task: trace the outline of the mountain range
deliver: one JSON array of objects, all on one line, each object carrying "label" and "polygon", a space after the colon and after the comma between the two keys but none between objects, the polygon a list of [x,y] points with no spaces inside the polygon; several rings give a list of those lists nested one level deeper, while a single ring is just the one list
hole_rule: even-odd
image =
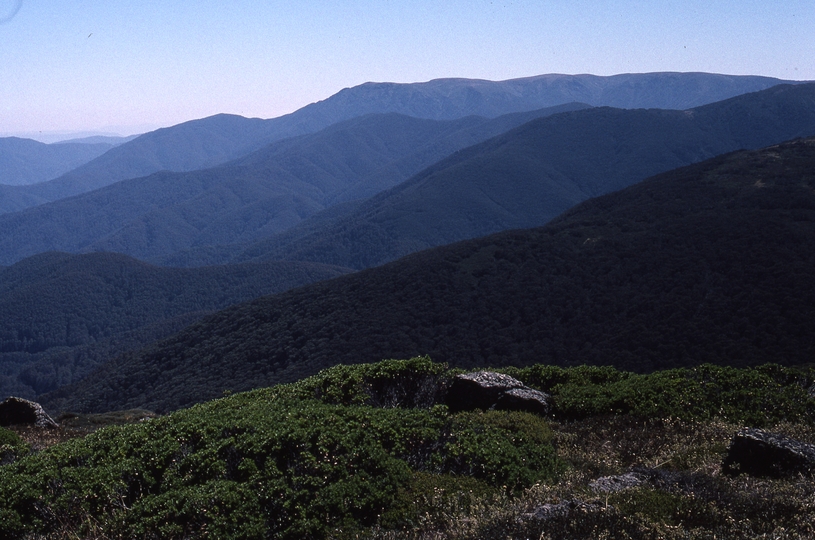
[{"label": "mountain range", "polygon": [[116,251],[146,260],[197,245],[221,244],[254,239],[280,232],[330,205],[397,184],[451,152],[497,134],[536,117],[585,107],[576,103],[557,107],[491,119],[471,117],[447,121],[424,120],[395,114],[369,115],[336,124],[315,134],[279,141],[232,162],[213,168],[183,173],[164,172],[120,182],[80,195],[14,213],[0,215],[0,263],[8,264],[43,251]]},{"label": "mountain range", "polygon": [[[578,202],[634,184],[651,175],[741,148],[753,148],[815,134],[815,84],[784,85],[771,78],[663,73],[608,77],[552,75],[500,82],[447,79],[415,84],[370,83],[349,89],[284,117],[268,120],[219,115],[159,130],[125,141],[68,141],[64,148],[108,146],[109,150],[57,178],[27,186],[0,186],[0,245],[0,341],[0,392],[30,397],[76,383],[110,358],[120,358],[87,380],[95,388],[125,358],[143,358],[141,348],[180,331],[208,313],[242,301],[380,265],[416,251],[504,230],[542,226]],[[276,380],[293,380],[331,362],[319,351],[302,363],[288,343],[261,371]],[[243,386],[244,374],[218,380],[206,368],[195,382],[205,395],[229,380]],[[611,361],[647,370],[654,360],[610,355]],[[460,333],[450,312],[433,318],[447,335]],[[155,405],[164,410],[197,400],[184,390],[174,402]],[[317,329],[309,327],[310,307],[302,314],[307,330],[294,338],[298,346]],[[162,373],[153,366],[132,377],[146,393],[148,373]],[[246,361],[256,363],[265,345],[250,345]],[[496,362],[497,354],[472,354],[470,362]],[[318,346],[354,332],[337,328]],[[423,329],[422,346],[440,342]],[[58,146],[15,140],[37,150]],[[417,284],[430,291],[434,280],[426,275]],[[390,335],[397,343],[406,330],[390,328]],[[130,403],[137,399],[132,389],[119,394]],[[108,403],[91,390],[88,403]],[[517,354],[505,353],[505,362],[516,362]],[[645,109],[653,105],[684,110]],[[289,326],[278,337],[289,340]],[[325,313],[342,313],[329,305]]]},{"label": "mountain range", "polygon": [[440,79],[423,83],[402,84],[390,83],[368,83],[343,90],[325,100],[304,107],[290,114],[267,120],[245,118],[232,115],[220,115],[184,123],[145,134],[60,177],[43,184],[22,188],[0,185],[0,213],[16,211],[102,187],[121,180],[143,176],[163,170],[182,172],[214,166],[239,157],[274,141],[318,131],[335,123],[368,114],[393,112],[424,119],[447,120],[476,115],[492,118],[510,113],[540,109],[573,102],[628,108],[646,107],[684,109],[771,87],[786,81],[767,77],[726,75],[702,73],[647,73],[604,77],[589,75],[547,75],[504,81],[491,81],[464,79]]},{"label": "mountain range", "polygon": [[791,364],[810,362],[815,350],[815,340],[810,330],[815,322],[815,253],[810,248],[815,238],[815,139],[802,139],[753,151],[739,151],[668,172],[617,192],[585,201],[542,228],[509,231],[412,254],[389,264],[227,308],[142,351],[121,356],[78,383],[41,398],[52,409],[90,411],[140,406],[164,412],[222,395],[223,390],[240,390],[295,380],[332,365],[425,354],[455,366],[523,365],[542,363],[561,365],[601,364],[640,372],[707,362],[735,366],[754,365],[770,361]]},{"label": "mountain range", "polygon": [[[483,143],[461,151],[391,189],[365,201],[345,214],[303,234],[283,234],[246,246],[235,246],[232,261],[280,259],[317,261],[360,269],[376,266],[415,251],[513,228],[539,227],[580,201],[628,186],[651,175],[738,149],[755,148],[797,137],[815,135],[815,85],[781,86],[685,111],[637,110],[594,108],[537,119]],[[181,256],[171,260],[182,264]]]},{"label": "mountain range", "polygon": [[658,72],[658,73],[624,74],[611,76],[550,74],[502,81],[463,79],[438,79],[426,82],[408,84],[372,82],[343,90],[325,100],[309,105],[293,114],[303,121],[310,121],[314,125],[329,125],[356,116],[372,113],[395,112],[415,117],[442,120],[474,115],[493,117],[509,113],[531,110],[573,102],[580,102],[595,106],[609,106],[619,108],[643,108],[686,109],[789,82],[767,77],[723,75],[719,74]]},{"label": "mountain range", "polygon": [[79,143],[45,144],[33,140],[14,137],[0,138],[0,184],[8,186],[19,186],[40,183],[55,178],[76,168],[109,151],[115,145],[108,143]]},{"label": "mountain range", "polygon": [[[815,84],[779,86],[689,110],[588,108],[576,104],[529,113],[518,113],[489,120],[477,116],[445,121],[425,120],[394,114],[368,115],[336,124],[315,134],[279,141],[231,163],[214,168],[184,173],[165,172],[120,182],[79,196],[0,217],[0,263],[7,264],[49,249],[72,252],[115,251],[153,262],[181,266],[259,259],[309,260],[358,269],[377,265],[414,251],[502,230],[542,225],[581,200],[628,186],[651,175],[740,148],[753,148],[815,133]],[[355,205],[350,205],[305,234],[276,236],[329,206],[388,189]],[[211,246],[238,244],[226,258],[221,248],[213,259]]]}]

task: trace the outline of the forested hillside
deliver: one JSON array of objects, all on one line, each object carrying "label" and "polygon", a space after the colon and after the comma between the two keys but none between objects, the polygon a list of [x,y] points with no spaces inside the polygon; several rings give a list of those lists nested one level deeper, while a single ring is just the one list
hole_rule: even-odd
[{"label": "forested hillside", "polygon": [[360,204],[347,215],[294,238],[286,233],[248,246],[235,246],[233,260],[272,259],[316,261],[362,269],[376,266],[412,252],[507,229],[540,226],[580,201],[625,187],[652,175],[738,149],[756,148],[796,137],[815,135],[815,85],[777,87],[687,111],[639,110],[596,108],[538,119],[445,159],[407,181]]},{"label": "forested hillside", "polygon": [[116,251],[140,258],[154,258],[191,247],[251,240],[285,230],[327,206],[397,184],[451,152],[493,136],[533,118],[586,106],[574,104],[490,119],[472,117],[448,121],[423,120],[394,114],[371,115],[341,123],[312,135],[280,141],[223,166],[186,173],[159,172],[146,177],[127,180],[79,196],[0,217],[0,260],[8,263],[45,251]]},{"label": "forested hillside", "polygon": [[118,254],[71,255],[63,253],[45,253],[0,270],[0,399],[12,394],[24,397],[31,397],[77,380],[108,358],[166,336],[208,313],[235,303],[340,275],[344,270],[316,264],[290,263],[250,264],[184,269],[155,267]]},{"label": "forested hillside", "polygon": [[427,354],[456,366],[554,364],[558,365],[609,364],[637,372],[704,363],[744,366],[770,362],[793,364],[810,362],[815,352],[815,282],[811,279],[815,266],[815,140],[807,138],[755,151],[741,151],[666,173],[619,192],[587,201],[542,228],[507,232],[412,255],[391,264],[226,309],[141,352],[121,356],[80,383],[44,398],[54,409],[101,410],[135,407],[169,410],[220,395],[225,389],[240,390],[294,380],[332,365]]}]

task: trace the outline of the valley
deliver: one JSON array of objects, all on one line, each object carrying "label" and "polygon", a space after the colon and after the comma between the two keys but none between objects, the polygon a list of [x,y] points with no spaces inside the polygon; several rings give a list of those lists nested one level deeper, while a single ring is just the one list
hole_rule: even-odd
[{"label": "valley", "polygon": [[[3,327],[0,388],[6,393],[45,399],[49,406],[95,412],[122,407],[146,407],[166,411],[235,390],[293,381],[335,364],[425,355],[458,365],[519,365],[544,358],[557,365],[608,364],[641,372],[698,362],[752,365],[764,358],[790,363],[810,353],[797,339],[784,346],[786,329],[802,327],[808,317],[771,317],[760,332],[752,315],[721,336],[699,340],[694,333],[720,327],[718,309],[780,312],[778,290],[766,293],[773,307],[738,300],[759,276],[729,276],[736,259],[747,268],[770,264],[776,245],[750,219],[782,219],[743,208],[726,219],[756,230],[749,243],[762,246],[763,261],[746,261],[740,245],[719,245],[712,232],[727,226],[710,213],[678,215],[633,192],[630,214],[573,218],[583,222],[637,223],[632,227],[555,233],[567,210],[588,199],[638,184],[649,176],[737,150],[755,148],[815,134],[815,86],[759,78],[690,74],[648,74],[626,77],[540,77],[500,83],[451,79],[412,85],[362,85],[278,119],[265,120],[219,115],[148,133],[118,145],[57,179],[14,188],[51,190],[51,202],[0,215],[0,251]],[[214,316],[242,321],[231,334],[187,325],[220,308],[311,283],[296,296],[271,296]],[[681,189],[688,205],[725,204],[695,182]],[[643,335],[638,320],[660,321],[659,305],[669,300],[675,318]],[[798,307],[807,295],[796,280],[785,293]],[[596,253],[575,252],[568,235],[580,236]],[[637,212],[665,216],[646,231]],[[324,279],[368,268],[373,270],[335,282]],[[170,360],[163,347],[171,347],[188,360]],[[614,108],[693,105],[692,109]],[[117,402],[99,399],[113,387]],[[188,389],[177,389],[175,380],[189,380]],[[715,290],[722,300],[702,303]],[[639,262],[636,254],[648,252],[652,260]],[[724,262],[712,259],[709,243]],[[687,309],[687,322],[676,318]]]},{"label": "valley", "polygon": [[[718,538],[805,537],[811,530],[812,470],[769,478],[747,471],[727,472],[731,438],[743,428],[767,429],[808,448],[815,444],[815,282],[815,83],[697,73],[649,73],[606,77],[550,75],[505,81],[441,79],[419,84],[365,83],[275,119],[220,114],[124,139],[50,144],[0,137],[0,395],[34,399],[62,424],[60,428],[0,427],[0,536],[10,538],[353,538],[474,538],[539,537]],[[448,400],[457,376],[489,369],[548,399],[545,410],[458,410]],[[632,481],[620,490],[596,486]]]}]

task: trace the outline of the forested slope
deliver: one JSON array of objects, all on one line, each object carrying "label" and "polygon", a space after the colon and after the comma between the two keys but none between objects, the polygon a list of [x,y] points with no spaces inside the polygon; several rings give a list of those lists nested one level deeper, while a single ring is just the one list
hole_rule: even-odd
[{"label": "forested slope", "polygon": [[91,192],[0,217],[0,260],[10,263],[43,251],[115,251],[143,259],[154,258],[193,247],[252,240],[284,230],[330,205],[358,196],[360,192],[376,192],[403,181],[448,153],[490,137],[533,118],[586,106],[574,104],[492,119],[472,117],[448,121],[425,120],[394,114],[371,115],[341,123],[314,134],[280,141],[227,164],[212,168],[189,172],[159,172],[146,177],[125,180]]},{"label": "forested slope", "polygon": [[811,279],[815,266],[815,162],[815,139],[806,139],[754,151],[740,151],[664,174],[621,191],[585,202],[543,228],[508,232],[419,253],[380,267],[229,308],[146,350],[120,357],[78,385],[44,398],[53,409],[102,410],[139,406],[165,411],[220,395],[224,389],[239,390],[294,380],[332,365],[427,354],[437,360],[463,366],[550,364],[609,364],[637,372],[709,362],[739,367],[772,361],[785,364],[810,362],[815,352],[815,282]]},{"label": "forested slope", "polygon": [[756,148],[797,137],[815,135],[815,85],[781,86],[686,111],[596,108],[536,119],[509,132],[462,151],[430,167],[409,180],[362,203],[350,213],[291,241],[288,233],[235,249],[233,260],[268,259],[309,260],[361,269],[376,266],[419,250],[509,229],[540,226],[582,200],[626,187],[649,176],[737,149]]},{"label": "forested slope", "polygon": [[44,253],[0,270],[0,398],[12,394],[30,397],[76,380],[105,360],[118,353],[144,345],[178,330],[209,312],[240,302],[342,274],[344,270],[317,264],[289,263],[250,264],[183,269],[155,267],[119,254],[70,255],[63,253]]}]

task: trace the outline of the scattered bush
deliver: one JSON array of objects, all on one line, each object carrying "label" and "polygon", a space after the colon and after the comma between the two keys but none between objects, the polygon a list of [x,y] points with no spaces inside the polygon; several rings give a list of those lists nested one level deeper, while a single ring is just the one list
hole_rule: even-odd
[{"label": "scattered bush", "polygon": [[0,446],[19,446],[22,442],[19,436],[14,432],[4,427],[0,427]]},{"label": "scattered bush", "polygon": [[374,364],[340,365],[324,370],[318,374],[293,385],[303,397],[310,395],[327,403],[348,405],[357,404],[366,404],[378,407],[428,408],[443,401],[443,393],[449,377],[446,364],[435,363],[427,356],[404,360],[385,360]]},{"label": "scattered bush", "polygon": [[[608,368],[535,366],[506,372],[555,396],[557,434],[545,418],[522,412],[482,411],[453,414],[440,401],[455,372],[424,357],[332,368],[297,383],[232,395],[166,416],[129,425],[111,426],[28,455],[15,449],[14,461],[0,467],[0,537],[19,538],[55,535],[62,537],[239,538],[409,537],[412,530],[441,531],[458,538],[502,538],[515,535],[587,538],[604,534],[635,538],[680,537],[688,531],[770,533],[783,526],[802,531],[805,524],[795,516],[806,510],[812,487],[789,485],[775,494],[756,484],[760,497],[741,492],[735,481],[682,470],[711,471],[717,468],[732,432],[743,423],[761,425],[787,421],[785,429],[811,436],[813,429],[812,371],[769,365],[747,370],[706,366],[639,375]],[[636,466],[675,472],[650,485],[599,498],[585,487],[590,479]],[[589,501],[575,506],[578,518],[540,523],[518,517],[534,508],[528,494],[551,486],[534,504],[549,500]],[[26,448],[14,433],[0,429],[0,448]],[[766,527],[750,518],[751,512],[772,517]]]},{"label": "scattered bush", "polygon": [[552,432],[545,420],[533,414],[520,412],[489,411],[485,412],[466,412],[455,415],[445,430],[447,439],[443,452],[434,456],[442,471],[484,480],[491,485],[502,486],[512,491],[543,481],[551,480],[563,469],[552,446]]}]

